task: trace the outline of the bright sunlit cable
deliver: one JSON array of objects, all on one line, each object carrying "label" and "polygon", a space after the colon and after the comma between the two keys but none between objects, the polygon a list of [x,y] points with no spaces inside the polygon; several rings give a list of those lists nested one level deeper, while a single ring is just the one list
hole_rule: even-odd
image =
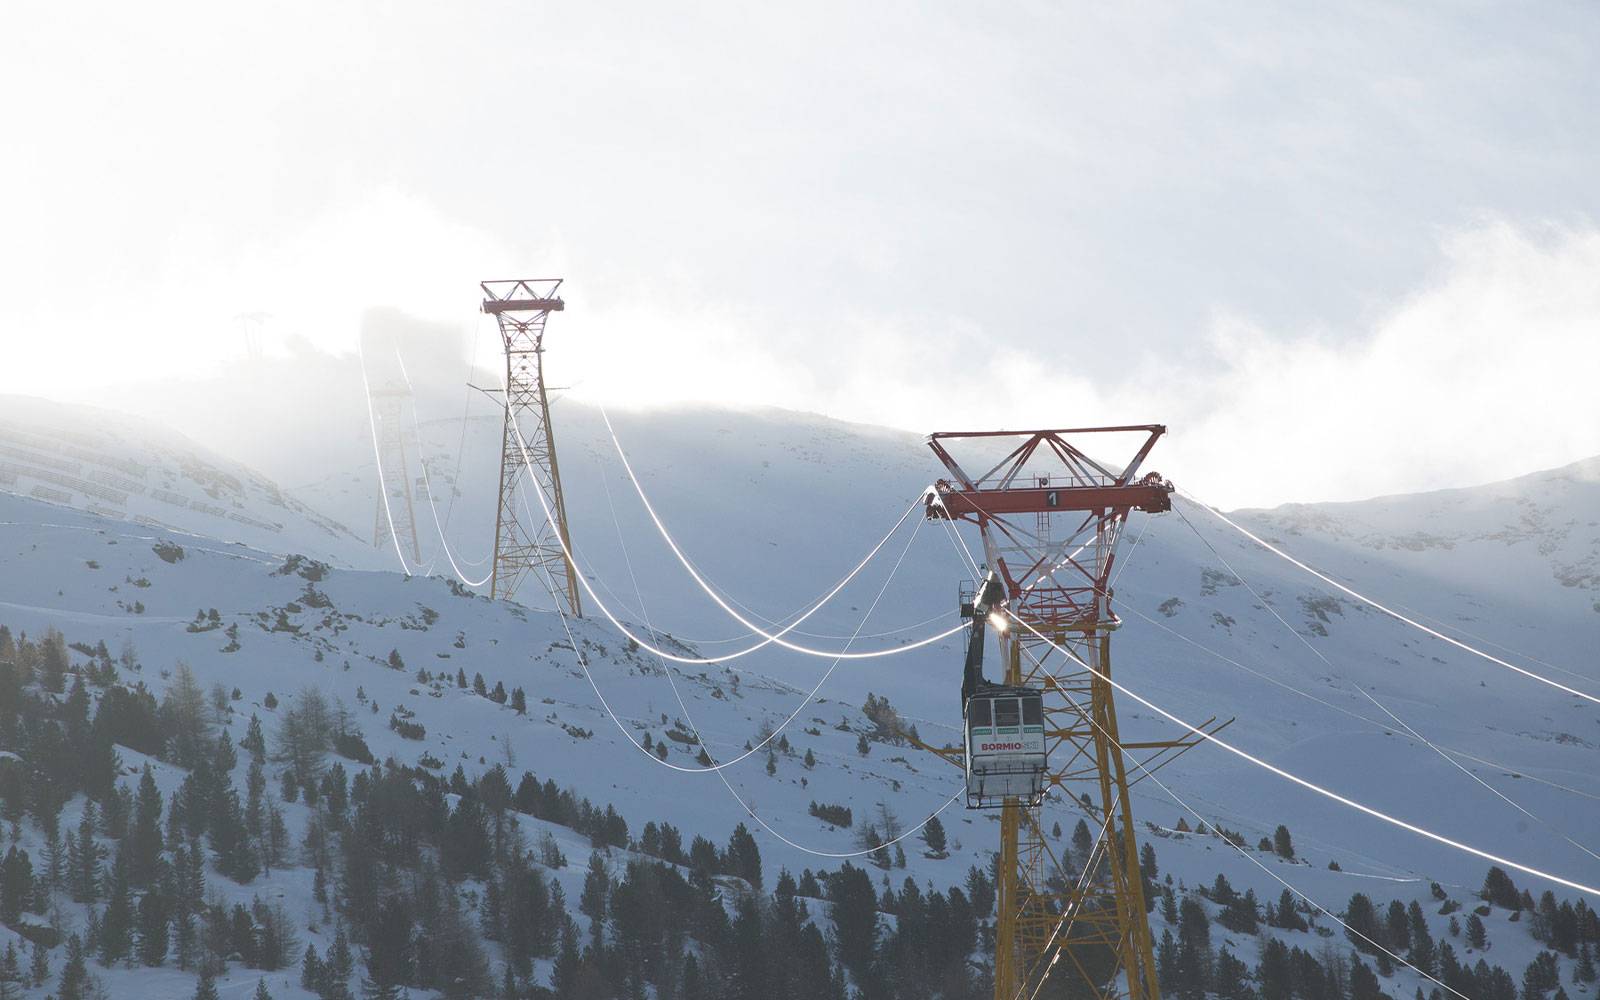
[{"label": "bright sunlit cable", "polygon": [[[872,848],[851,852],[820,851],[795,842],[770,826],[733,788],[722,771],[730,762],[708,768],[685,768],[662,761],[636,741],[621,720],[611,708],[589,670],[586,657],[579,648],[547,570],[543,580],[580,667],[605,712],[630,744],[656,764],[661,764],[681,773],[695,773],[714,772],[732,797],[749,817],[771,835],[792,848],[814,856],[835,859],[846,859],[864,856],[895,845],[918,832],[959,798],[964,792],[959,790],[925,818],[891,840]],[[669,670],[666,675],[687,721],[698,737],[698,731]],[[703,739],[700,745],[711,755]]]},{"label": "bright sunlit cable", "polygon": [[1539,816],[1507,796],[1450,756],[1445,750],[1437,746],[1418,731],[1396,715],[1368,692],[1352,685],[1355,690],[1366,698],[1406,732],[1432,750],[1447,762],[1515,810],[1538,823],[1572,846],[1600,862],[1600,855]]},{"label": "bright sunlit cable", "polygon": [[1205,740],[1254,765],[1326,798],[1399,828],[1488,861],[1600,898],[1600,889],[1502,857],[1445,836],[1342,795],[1281,768],[1189,723],[1129,689],[1118,681],[1084,661],[1071,650],[1062,646],[1007,609],[1007,613],[1016,623],[1036,637],[1076,662],[1085,670],[1127,697]]},{"label": "bright sunlit cable", "polygon": [[[765,748],[814,700],[820,689],[834,673],[842,660],[836,657],[801,701],[778,726],[772,728],[762,740],[736,757],[707,767],[689,768],[660,761],[674,770],[689,772],[719,771],[740,762]],[[865,627],[898,573],[915,540],[921,525],[920,521],[915,524],[912,532],[857,627],[858,632]],[[608,485],[606,493],[619,543],[647,632],[655,633],[644,605],[642,593],[617,518]],[[662,668],[696,738],[705,744],[678,692],[672,677],[672,668],[663,663]],[[846,649],[858,636],[850,636],[846,643]]]},{"label": "bright sunlit cable", "polygon": [[480,580],[471,580],[463,573],[452,552],[438,513],[427,468],[426,458],[421,455],[421,433],[414,406],[412,410],[413,421],[419,444],[419,463],[421,467],[428,504],[443,551],[452,569],[463,584],[472,587],[477,587],[489,582],[493,575],[493,568]]},{"label": "bright sunlit cable", "polygon": [[358,354],[363,384],[380,489],[380,496],[389,528],[396,555],[406,576],[412,576],[412,570],[406,563],[395,527],[382,468],[380,450],[376,428],[376,418],[374,414],[369,382],[364,359],[364,346],[358,337]]},{"label": "bright sunlit cable", "polygon": [[[554,534],[579,583],[605,617],[618,631],[654,654],[679,663],[696,664],[716,664],[739,658],[774,643],[792,651],[823,658],[872,659],[906,653],[943,640],[965,629],[965,624],[959,624],[945,631],[904,645],[868,652],[839,652],[818,650],[788,642],[781,638],[818,610],[849,583],[876,555],[922,501],[920,497],[910,505],[891,529],[846,576],[815,607],[775,634],[753,629],[765,638],[760,642],[741,650],[712,657],[686,657],[663,650],[634,633],[610,611],[582,572],[566,540],[558,532]],[[509,423],[518,444],[518,450],[547,520],[555,522],[549,501],[533,473],[525,442],[515,421]]]},{"label": "bright sunlit cable", "polygon": [[[1501,800],[1581,851],[1600,861],[1599,855],[1490,785],[1402,720],[1367,691],[1347,681],[1352,689],[1370,702],[1404,730],[1436,753],[1452,766]],[[1277,622],[1322,663],[1333,675],[1337,675],[1337,669],[1327,656],[1281,616],[1249,582],[1212,544],[1185,515],[1180,508],[1175,511],[1195,536],[1223,566]]]},{"label": "bright sunlit cable", "polygon": [[[1178,631],[1145,613],[1136,606],[1120,597],[1111,599],[1120,611],[1133,615],[1148,624],[1205,653],[1261,680],[1348,717],[1365,723],[1380,731],[1389,728],[1383,722],[1325,699],[1254,668],[1221,652],[1215,648]],[[1455,748],[1435,744],[1437,748],[1452,756],[1465,759],[1515,775],[1519,778],[1600,802],[1599,795],[1539,777],[1523,769],[1477,756]],[[1134,588],[1124,588],[1149,596],[1149,592]]]},{"label": "bright sunlit cable", "polygon": [[[1464,1000],[1472,1000],[1437,979],[1429,973],[1413,965],[1408,961],[1350,926],[1337,915],[1269,869],[1238,844],[1226,837],[1221,837],[1226,843],[1290,891],[1328,916],[1351,934],[1366,941],[1374,947],[1382,951],[1400,964],[1411,969],[1430,981],[1435,983]],[[1170,797],[1199,821],[1204,821],[1202,814],[1191,806],[1158,777],[1146,762],[1139,760],[1108,733],[1100,723],[1094,719],[1092,712],[1085,711],[1072,697],[1070,693],[1063,690],[1062,694],[1078,713],[1085,719],[1104,737],[1112,742],[1127,761],[1149,778]],[[1051,642],[1049,643],[1078,662],[1093,673],[1099,674],[1069,651]],[[1029,1000],[1036,1000],[1044,981],[1042,978]],[[1059,956],[1059,950],[1047,969],[1045,978],[1048,978],[1048,969],[1054,967],[1055,961]],[[1026,623],[1018,619],[1019,623],[1033,631]],[[1143,701],[1137,696],[1125,691],[1136,700]],[[1217,829],[1218,825],[1213,821],[1211,825],[1213,829]],[[1193,732],[1201,732],[1189,727]],[[1120,685],[1114,685],[1121,691]],[[1222,742],[1211,738],[1216,742]]]},{"label": "bright sunlit cable", "polygon": [[[1390,950],[1381,943],[1353,928],[1335,913],[1271,870],[1248,851],[1230,839],[1219,835],[1221,839],[1245,858],[1292,893],[1320,911],[1352,935],[1360,938],[1387,955],[1393,960],[1453,994],[1461,1000],[1473,1000]],[[1169,797],[1198,821],[1204,823],[1205,817],[1176,793],[1142,762],[1124,749],[1124,757],[1166,793]],[[1210,824],[1213,831],[1219,827],[1214,819]]]},{"label": "bright sunlit cable", "polygon": [[[781,637],[804,620],[804,616],[791,625],[774,634],[765,631],[743,616],[709,586],[671,536],[644,491],[609,420],[609,416],[602,406],[600,411],[625,470],[648,514],[668,546],[697,584],[717,605],[743,625],[770,642],[792,651],[823,657],[842,655],[848,658],[869,658],[907,651],[948,637],[963,629],[964,625],[955,626],[945,632],[906,646],[871,653],[851,654],[837,654],[827,651],[813,649],[788,642]],[[830,599],[851,577],[846,577],[824,600]],[[921,500],[920,496],[901,518],[902,523]],[[865,565],[864,560],[851,575]],[[520,430],[518,432],[519,447],[521,443]],[[541,504],[545,502],[540,489]],[[548,505],[545,511],[549,517]]]},{"label": "bright sunlit cable", "polygon": [[[821,851],[799,844],[771,826],[756,812],[734,788],[722,770],[727,764],[719,764],[712,755],[697,726],[670,669],[663,664],[663,668],[676,701],[688,725],[713,763],[713,767],[705,770],[713,770],[727,792],[762,829],[788,846],[814,856],[836,859],[844,859],[865,856],[895,845],[919,831],[958,799],[963,793],[959,790],[921,821],[887,842],[872,848],[850,852],[837,852]],[[887,589],[889,581],[895,575],[892,570],[858,627],[864,627]],[[647,628],[652,631],[642,593],[634,576],[635,593]],[[836,658],[810,695],[814,693],[839,664],[840,659]],[[910,548],[909,540],[895,565],[896,571]],[[784,722],[786,726],[803,707],[804,703]],[[740,756],[735,762],[749,756],[753,749]],[[770,741],[776,734],[776,729],[763,743]]]},{"label": "bright sunlit cable", "polygon": [[1462,650],[1566,693],[1600,705],[1600,698],[1571,687],[1495,656],[1430,627],[1352,589],[1268,542],[1185,491],[1180,491],[1187,500],[1228,525],[1263,548],[1352,597],[1400,621]]}]

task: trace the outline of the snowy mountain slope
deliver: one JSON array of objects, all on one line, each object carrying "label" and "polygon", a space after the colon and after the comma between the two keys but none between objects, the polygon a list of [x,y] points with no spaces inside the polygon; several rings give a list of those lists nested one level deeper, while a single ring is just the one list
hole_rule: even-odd
[{"label": "snowy mountain slope", "polygon": [[[141,677],[158,695],[177,661],[189,662],[204,685],[239,686],[245,704],[271,722],[261,704],[270,690],[280,699],[313,685],[355,709],[374,755],[413,761],[428,752],[446,765],[513,760],[541,776],[576,786],[597,801],[628,801],[628,815],[663,820],[720,838],[746,815],[709,772],[674,777],[626,739],[600,705],[556,615],[487,600],[432,579],[329,569],[307,562],[278,560],[149,535],[137,526],[62,513],[21,498],[0,498],[8,533],[0,545],[8,570],[0,587],[0,621],[35,634],[52,625],[82,643],[133,641],[144,669]],[[883,799],[906,818],[925,816],[956,791],[955,776],[910,757],[908,749],[878,746],[864,758],[855,751],[858,734],[872,728],[856,707],[822,698],[804,711],[788,733],[792,755],[778,754],[778,776],[765,774],[766,754],[756,754],[725,772],[736,789],[777,828],[825,851],[855,851],[851,836],[806,815],[811,799],[853,806],[864,817]],[[570,624],[590,663],[594,684],[637,741],[647,733],[670,748],[672,763],[695,770],[698,745],[674,741],[666,733],[699,734],[719,760],[733,755],[800,704],[802,693],[757,671],[694,667],[677,679],[689,712],[680,707],[658,665],[594,622],[579,620]],[[527,690],[527,717],[454,685],[456,670]],[[387,726],[395,711],[426,728],[424,740],[406,740]],[[808,857],[775,847],[776,860],[798,870]],[[154,548],[172,542],[183,554],[170,564]],[[427,685],[416,680],[419,668],[443,678]],[[800,760],[811,748],[819,764],[807,770]],[[390,651],[397,652],[405,669],[389,668]],[[195,613],[218,609],[216,622]],[[972,844],[966,861],[981,858]]]},{"label": "snowy mountain slope", "polygon": [[1583,622],[1591,635],[1600,635],[1600,623],[1584,614],[1600,614],[1600,458],[1593,459],[1495,484],[1342,504],[1287,505],[1272,511],[1248,512],[1252,520],[1297,547],[1312,561],[1345,562],[1358,555],[1367,574],[1376,571],[1433,584],[1420,592],[1418,610],[1452,627],[1469,631],[1524,626],[1518,644],[1539,643],[1544,624]]},{"label": "snowy mountain slope", "polygon": [[373,563],[370,547],[339,523],[316,512],[265,477],[157,425],[112,412],[58,404],[32,397],[0,396],[0,491],[141,524],[153,529],[186,532],[210,539],[242,543],[266,552],[297,550],[359,564]]},{"label": "snowy mountain slope", "polygon": [[[1565,813],[1573,796],[1540,780],[1592,793],[1594,715],[1537,686],[1359,607],[1191,510],[1190,517],[1244,577],[1335,664],[1329,669],[1242,589],[1218,583],[1228,572],[1173,514],[1154,520],[1137,551],[1138,522],[1130,530],[1118,591],[1129,624],[1119,638],[1117,660],[1133,688],[1187,718],[1238,716],[1229,735],[1254,752],[1303,755],[1311,773],[1346,791],[1388,796],[1413,807],[1402,788],[1440,788],[1445,832],[1477,829],[1483,809],[1498,818],[1508,810],[1420,743],[1391,754],[1394,724],[1350,686],[1356,683],[1438,742],[1505,767],[1466,762],[1541,812]],[[782,619],[840,578],[940,470],[916,436],[779,411],[678,410],[614,415],[618,432],[666,524],[708,576],[761,620]],[[1260,525],[1295,551],[1378,596],[1557,668],[1593,678],[1594,619],[1586,589],[1565,585],[1593,556],[1593,488],[1580,469],[1506,486],[1259,515]],[[622,615],[696,641],[710,653],[738,648],[744,632],[694,588],[661,543],[620,470],[597,412],[562,401],[555,414],[575,543],[595,590]],[[857,649],[927,634],[953,621],[954,589],[968,574],[941,528],[923,526],[877,610],[861,624],[902,541],[795,634],[819,647],[836,648],[860,624],[865,635]],[[440,515],[463,560],[481,560],[489,552],[500,421],[480,415],[464,426],[454,417],[420,421],[421,440]],[[855,705],[877,690],[930,732],[955,723],[956,644],[948,641],[906,657],[843,663],[823,692]],[[360,524],[372,515],[374,473],[364,427],[352,425],[320,442],[325,454],[343,433],[350,467],[300,492],[342,520]],[[1174,772],[1267,800],[1283,794],[1313,815],[1324,807],[1210,750],[1197,750],[1174,765]],[[741,663],[803,689],[819,678],[827,662],[766,649]],[[1590,861],[1541,827],[1523,839],[1514,818],[1495,829],[1485,847],[1510,844],[1567,864]],[[1432,864],[1438,849],[1403,838],[1379,842],[1408,865]],[[1600,827],[1580,795],[1569,821],[1579,839]],[[424,546],[434,531],[426,493],[413,483]],[[1266,681],[1186,643],[1196,639],[1272,679]],[[447,412],[422,390],[422,416]],[[1338,533],[1313,534],[1311,524],[1338,523]],[[1126,703],[1130,722],[1150,714]],[[1135,611],[1169,627],[1175,635],[1137,618]],[[435,547],[433,572],[448,572]],[[521,599],[544,603],[530,587]],[[1174,729],[1151,719],[1153,733]]]},{"label": "snowy mountain slope", "polygon": [[[53,624],[78,643],[134,641],[145,680],[159,695],[176,660],[189,661],[204,685],[238,686],[235,739],[252,711],[274,724],[265,699],[317,685],[355,710],[374,753],[416,763],[427,752],[447,770],[509,761],[622,809],[632,828],[652,818],[719,841],[746,815],[712,774],[670,774],[628,743],[600,706],[554,615],[467,595],[441,580],[321,568],[13,498],[1,498],[0,620],[35,633]],[[1264,612],[1181,520],[1169,515],[1135,527],[1118,596],[1126,602],[1115,671],[1137,691],[1189,718],[1237,714],[1226,736],[1284,766],[1488,848],[1585,878],[1595,865],[1550,831],[1508,811],[1416,741],[1399,735],[1350,684],[1359,685],[1443,746],[1513,765],[1526,779],[1463,761],[1573,838],[1592,844],[1600,815],[1592,711],[1440,646],[1347,601],[1335,603],[1291,568],[1209,528],[1193,509],[1188,514],[1238,572],[1334,664],[1331,670]],[[802,711],[770,776],[762,753],[726,771],[730,784],[779,832],[818,851],[857,851],[855,837],[806,814],[810,801],[849,805],[861,826],[883,801],[909,826],[957,790],[954,771],[911,750],[876,742],[862,758],[857,737],[871,728],[854,693],[835,701],[831,692],[869,686],[906,708],[927,739],[953,737],[953,643],[900,658],[844,665],[817,704]],[[1259,860],[1336,910],[1353,891],[1427,902],[1430,878],[1464,899],[1487,867],[1337,809],[1203,747],[1160,774],[1204,814],[1256,840],[1287,822],[1308,865]],[[597,686],[635,736],[666,744],[673,763],[695,768],[693,748],[666,735],[697,729],[721,759],[791,712],[825,663],[764,650],[738,662],[749,670],[688,669],[678,676],[689,711],[680,708],[658,665],[597,621],[572,624]],[[1278,885],[1213,837],[1155,837],[1162,868],[1194,886],[1224,871],[1235,886],[1273,899]],[[993,817],[959,808],[944,811],[952,857],[926,860],[910,839],[906,875],[948,886],[986,859],[998,828]],[[923,565],[944,602],[954,558],[939,532],[923,528],[901,573]],[[455,669],[528,692],[528,716],[454,686]],[[835,867],[837,861],[800,852],[756,830],[767,868]],[[1183,812],[1148,780],[1135,788],[1137,816],[1169,828]],[[242,901],[264,890],[306,908],[305,869],[230,892]],[[1539,946],[1509,926],[1495,929],[1496,961],[1525,963]],[[1121,711],[1128,736],[1173,730],[1125,700]],[[405,739],[387,724],[402,709],[427,731],[422,741]],[[1210,646],[1302,695],[1224,663],[1179,636]],[[1582,665],[1583,646],[1556,644],[1553,662]],[[106,981],[149,987],[142,971],[108,970]],[[1078,814],[1057,802],[1046,813],[1070,831]],[[558,828],[568,858],[582,859],[587,846]],[[864,611],[882,571],[851,602]],[[814,478],[799,474],[782,495],[791,497]],[[898,611],[911,615],[915,602],[894,589]],[[291,983],[273,983],[278,996],[296,996]],[[252,989],[255,975],[244,972],[234,985]],[[582,878],[579,859],[560,878]],[[420,683],[418,668],[445,678]],[[216,607],[217,624],[195,611]],[[1366,571],[1357,561],[1333,570]],[[387,666],[392,650],[405,669]]]},{"label": "snowy mountain slope", "polygon": [[[1435,742],[1462,755],[1457,760],[1582,843],[1600,841],[1595,756],[1600,737],[1595,708],[1464,653],[1351,601],[1186,505],[1186,517],[1302,638],[1291,636],[1175,513],[1130,525],[1117,592],[1126,624],[1117,641],[1118,675],[1136,691],[1189,720],[1236,717],[1227,738],[1334,788],[1473,843],[1577,873],[1593,870],[1593,859],[1506,806],[1418,740],[1406,735],[1358,687]],[[838,580],[940,469],[915,437],[782,412],[676,411],[613,415],[620,437],[670,531],[713,581],[764,618],[781,619]],[[1243,515],[1246,523],[1371,595],[1516,652],[1512,659],[1585,690],[1600,690],[1592,597],[1569,582],[1593,554],[1595,496],[1589,463],[1510,484],[1411,498]],[[617,466],[609,439],[593,411],[563,403],[556,416],[575,544],[601,597],[633,618],[635,576],[655,626],[702,641],[708,651],[738,647],[707,642],[743,633],[693,587],[661,543]],[[1362,851],[1385,864],[1459,880],[1476,877],[1481,864],[1344,811],[1211,748],[1201,748],[1171,766],[1174,776],[1226,812],[1229,824],[1270,828],[1293,813],[1316,823],[1331,850]],[[913,626],[898,635],[862,641],[860,648],[928,634],[947,623],[956,584],[969,576],[940,526],[923,526],[865,633]],[[877,690],[924,726],[955,723],[956,645],[946,642],[904,657],[843,664],[826,689],[852,704]],[[465,488],[492,478],[498,424],[484,418],[470,427],[450,533],[462,540],[485,491]],[[800,629],[843,638],[859,624],[887,570],[875,567]],[[422,424],[424,447],[443,515],[460,423]],[[822,668],[807,658],[762,651],[763,670],[802,686]],[[1170,737],[1177,728],[1125,699],[1126,724]],[[1142,791],[1160,815],[1175,807],[1148,783]],[[1341,533],[1313,535],[1309,526],[1331,520]],[[1449,539],[1450,547],[1417,542],[1422,535]],[[811,644],[837,649],[840,639],[813,638]]]}]

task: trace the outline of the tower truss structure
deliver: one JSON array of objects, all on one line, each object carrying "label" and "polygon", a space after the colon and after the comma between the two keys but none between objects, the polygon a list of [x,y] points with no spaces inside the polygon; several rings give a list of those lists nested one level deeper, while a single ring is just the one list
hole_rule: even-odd
[{"label": "tower truss structure", "polygon": [[[566,603],[568,613],[582,617],[576,572],[567,556],[570,540],[543,367],[543,337],[550,313],[564,311],[564,302],[557,294],[563,279],[516,279],[482,281],[482,311],[496,317],[502,341],[506,368],[502,448],[495,543],[491,579],[491,597],[510,599],[530,574],[547,575],[552,586],[552,599]],[[544,499],[518,495],[531,486],[543,491]],[[542,516],[548,505],[551,517]]]},{"label": "tower truss structure", "polygon": [[[1124,752],[1133,752],[1147,768],[1167,762],[1199,739],[1128,743],[1121,740],[1109,677],[1111,634],[1120,623],[1110,606],[1109,584],[1121,533],[1132,510],[1159,513],[1170,509],[1172,486],[1155,473],[1139,477],[1139,469],[1165,428],[1158,425],[1011,432],[935,433],[928,444],[949,472],[927,495],[928,517],[972,523],[981,535],[987,568],[997,573],[1005,588],[1006,611],[1028,627],[1014,624],[999,634],[1005,684],[1041,690],[1049,761],[1045,805],[1033,806],[1012,797],[1001,806],[994,996],[998,1000],[1057,995],[1114,1000],[1160,1000]],[[1090,859],[1063,858],[1045,835],[1040,812],[1047,805],[1080,809],[1097,835]],[[1108,449],[1131,436],[1139,441],[1131,460],[1109,468],[1088,453]]]},{"label": "tower truss structure", "polygon": [[420,550],[413,499],[414,487],[407,457],[406,436],[402,419],[403,408],[413,395],[405,386],[390,383],[371,392],[371,401],[376,432],[381,493],[377,499],[375,514],[374,546],[381,548],[393,541],[403,558],[408,558],[415,564],[420,562]]}]

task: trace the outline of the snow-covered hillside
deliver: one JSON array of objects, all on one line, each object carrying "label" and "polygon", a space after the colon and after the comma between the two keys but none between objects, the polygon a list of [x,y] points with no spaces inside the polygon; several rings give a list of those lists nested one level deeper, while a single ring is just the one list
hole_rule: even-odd
[{"label": "snow-covered hillside", "polygon": [[370,546],[341,524],[313,510],[262,475],[203,448],[169,429],[119,413],[64,405],[32,397],[0,396],[0,490],[169,532],[186,532],[215,541],[237,542],[268,552],[296,550],[355,564],[371,563]]},{"label": "snow-covered hillside", "polygon": [[[1118,636],[1119,675],[1136,690],[1189,719],[1238,717],[1229,734],[1242,746],[1297,766],[1337,788],[1492,849],[1520,852],[1574,872],[1593,862],[1543,827],[1522,831],[1525,821],[1420,742],[1390,735],[1397,727],[1358,687],[1433,741],[1465,755],[1457,759],[1540,815],[1558,816],[1579,841],[1600,831],[1594,756],[1600,737],[1595,708],[1482,661],[1361,606],[1250,543],[1188,503],[1181,511],[1131,524],[1116,592],[1128,625]],[[1414,497],[1244,514],[1245,522],[1360,589],[1587,691],[1600,688],[1593,578],[1600,493],[1591,462],[1505,484]],[[939,469],[915,437],[782,412],[683,411],[613,416],[620,435],[667,526],[707,576],[762,619],[783,619],[843,575]],[[617,464],[609,438],[592,411],[570,404],[560,410],[560,436],[575,542],[597,591],[625,617],[636,618],[635,578],[653,623],[678,635],[735,642],[743,632],[698,592],[662,545]],[[1391,864],[1465,878],[1478,864],[1442,857],[1438,848],[1340,814],[1231,758],[1202,749],[1173,765],[1174,772],[1217,796],[1236,820],[1268,821],[1232,804],[1272,802],[1312,818],[1337,848],[1340,834]],[[923,636],[948,622],[956,585],[969,574],[940,528],[924,527],[863,634],[905,629],[861,645]],[[826,689],[855,704],[870,690],[887,693],[914,718],[953,722],[958,651],[950,644],[899,658],[843,665]],[[813,644],[835,648],[860,622],[883,579],[868,572],[801,629]],[[451,481],[461,424],[444,421],[422,435],[436,483]],[[481,555],[463,526],[487,520],[471,512],[486,496],[467,489],[483,468],[461,475],[451,532],[469,555]],[[764,670],[803,685],[824,667],[800,656],[763,653]],[[489,422],[469,430],[465,466],[492,452]],[[1222,558],[1299,632],[1297,639],[1232,576]],[[1149,715],[1128,704],[1127,717]]]},{"label": "snow-covered hillside", "polygon": [[[632,825],[656,818],[720,841],[737,821],[755,825],[733,793],[778,833],[816,852],[854,853],[861,825],[885,803],[904,827],[919,821],[957,792],[955,770],[912,749],[877,743],[858,753],[866,692],[884,695],[933,742],[955,736],[959,649],[955,639],[901,657],[840,663],[812,705],[800,706],[830,661],[766,648],[723,669],[683,669],[681,707],[661,666],[591,614],[572,628],[594,680],[580,668],[558,616],[479,598],[441,580],[335,569],[314,581],[272,556],[7,497],[0,618],[33,632],[53,624],[79,642],[134,640],[152,688],[165,665],[185,658],[205,682],[241,687],[244,714],[310,684],[356,708],[374,753],[414,764],[425,752],[444,767],[506,760],[622,809]],[[1116,676],[1140,694],[1190,720],[1234,717],[1230,741],[1316,782],[1478,847],[1592,883],[1600,839],[1599,715],[1592,706],[1457,650],[1364,607],[1263,551],[1185,501],[1177,511],[1131,524],[1115,591],[1125,624],[1116,641]],[[1594,571],[1600,490],[1592,462],[1504,484],[1421,496],[1240,514],[1246,525],[1359,589],[1578,689],[1600,691]],[[680,411],[613,418],[635,466],[671,531],[707,576],[761,619],[782,620],[841,577],[939,472],[916,437],[776,411]],[[1160,776],[1204,817],[1257,840],[1288,824],[1305,865],[1257,858],[1335,911],[1357,890],[1440,908],[1428,883],[1462,900],[1481,883],[1486,864],[1351,812],[1204,746],[1181,757]],[[651,623],[711,654],[751,641],[696,590],[653,533],[593,411],[563,404],[558,432],[576,544],[590,581],[621,618]],[[862,577],[793,635],[832,650],[861,625],[857,649],[887,647],[953,625],[956,587],[968,574],[944,530],[913,519]],[[497,420],[423,422],[422,441],[441,516],[465,558],[485,555]],[[1193,886],[1225,872],[1236,888],[1276,899],[1279,884],[1213,837],[1154,837],[1162,868]],[[952,857],[927,860],[911,838],[906,875],[949,886],[994,848],[996,820],[953,805],[943,813]],[[668,761],[695,769],[695,732],[723,760],[796,711],[787,754],[756,754],[722,775],[671,773],[626,740],[601,707],[596,688],[636,738],[668,747]],[[355,465],[300,492],[356,523],[375,495]],[[1135,788],[1135,814],[1166,832],[1188,814],[1151,780]],[[454,686],[456,669],[527,692],[527,716]],[[754,829],[770,869],[836,865]],[[1120,707],[1127,739],[1176,735],[1177,728],[1127,700]],[[1493,960],[1517,971],[1539,947],[1517,927],[1505,928]],[[839,830],[808,814],[811,801],[851,807],[857,829]],[[1078,813],[1055,801],[1045,816],[1070,832]],[[388,727],[391,713],[426,730],[418,742]],[[1468,770],[1534,814],[1519,814],[1459,769]],[[901,567],[867,622],[862,622],[904,546]],[[185,553],[169,563],[153,546],[169,536]],[[425,493],[417,493],[423,539],[433,530]],[[1385,708],[1446,753],[1448,761],[1385,713]]]},{"label": "snow-covered hillside", "polygon": [[[1194,529],[1175,513],[1131,524],[1116,592],[1128,625],[1118,636],[1118,675],[1135,690],[1187,718],[1234,717],[1232,740],[1343,791],[1482,846],[1577,872],[1593,861],[1548,829],[1517,815],[1422,743],[1406,737],[1358,687],[1495,786],[1585,843],[1600,827],[1593,753],[1600,739],[1593,707],[1474,658],[1357,604],[1259,549],[1191,506],[1180,503]],[[620,437],[669,529],[709,579],[757,620],[784,620],[839,579],[941,470],[916,436],[786,411],[678,410],[612,415]],[[1600,497],[1591,462],[1505,484],[1421,496],[1244,514],[1246,523],[1366,592],[1587,690],[1600,687],[1592,572]],[[696,589],[660,541],[625,477],[597,412],[568,400],[556,406],[558,442],[578,555],[596,592],[623,618],[651,623],[712,653],[737,648],[750,637]],[[1267,826],[1297,814],[1324,831],[1330,849],[1357,849],[1390,867],[1459,879],[1475,877],[1480,864],[1335,808],[1225,755],[1202,748],[1172,766],[1175,777],[1225,810],[1232,825]],[[953,622],[955,587],[970,574],[939,527],[923,526],[870,619],[861,622],[913,527],[909,524],[874,566],[794,634],[815,647],[836,648],[861,625],[859,649],[920,637]],[[489,551],[500,422],[493,416],[420,420],[422,446],[440,518],[469,576]],[[870,690],[884,694],[927,731],[954,724],[958,650],[953,640],[903,657],[840,664],[822,692],[858,706]],[[370,516],[375,469],[359,464],[360,427],[350,427],[350,467],[298,490],[349,522]],[[737,662],[805,690],[826,670],[828,662],[769,649]],[[420,535],[438,573],[447,573],[422,485],[415,483]],[[1197,530],[1306,641],[1290,636],[1195,534]],[[1169,735],[1174,727],[1125,704],[1127,722]],[[1153,813],[1174,808],[1147,786]],[[532,605],[546,602],[531,585],[520,597]]]}]

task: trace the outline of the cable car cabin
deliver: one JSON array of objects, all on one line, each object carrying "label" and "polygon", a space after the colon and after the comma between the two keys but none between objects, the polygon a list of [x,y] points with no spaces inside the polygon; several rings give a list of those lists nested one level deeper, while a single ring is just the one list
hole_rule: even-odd
[{"label": "cable car cabin", "polygon": [[1028,805],[1036,805],[1043,797],[1047,760],[1041,692],[1032,688],[992,686],[972,695],[966,702],[966,786],[968,807],[975,809],[990,808],[1001,805],[1006,798],[1013,797]]}]

